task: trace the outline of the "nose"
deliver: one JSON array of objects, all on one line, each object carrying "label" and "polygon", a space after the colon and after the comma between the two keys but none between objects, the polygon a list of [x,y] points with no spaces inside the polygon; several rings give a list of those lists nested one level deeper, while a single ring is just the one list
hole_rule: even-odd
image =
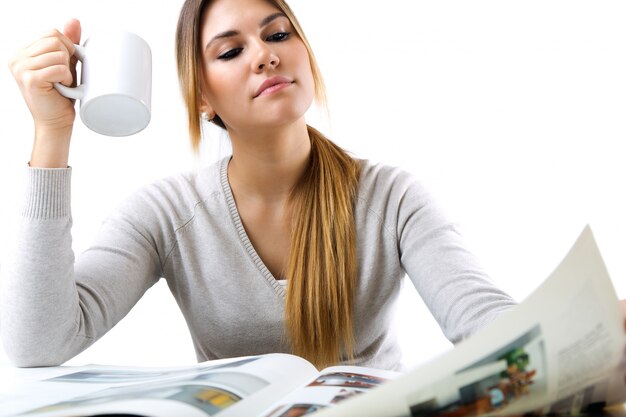
[{"label": "nose", "polygon": [[256,72],[261,72],[265,70],[275,68],[279,65],[280,61],[277,54],[267,44],[263,43],[259,43],[258,47],[253,64],[253,70]]}]

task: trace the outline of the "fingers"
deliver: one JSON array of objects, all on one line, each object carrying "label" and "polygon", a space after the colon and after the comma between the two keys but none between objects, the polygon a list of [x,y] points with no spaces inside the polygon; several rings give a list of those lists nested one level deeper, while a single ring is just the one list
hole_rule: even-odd
[{"label": "fingers", "polygon": [[73,44],[69,46],[60,38],[56,36],[48,36],[40,39],[25,49],[24,53],[26,56],[33,57],[44,54],[50,52],[60,51],[64,51],[68,56],[73,54],[74,50]]},{"label": "fingers", "polygon": [[74,42],[62,33],[56,29],[52,29],[39,36],[40,37],[24,49],[37,53],[37,46],[43,44],[44,47],[46,42],[50,42],[49,46],[59,49],[63,45],[70,55],[74,55],[75,46]]},{"label": "fingers", "polygon": [[28,88],[39,88],[44,87],[51,88],[51,83],[60,82],[66,85],[71,85],[73,80],[70,61],[75,48],[72,42],[67,37],[56,30],[52,30],[22,50],[9,62],[9,66],[18,83]]},{"label": "fingers", "polygon": [[70,62],[69,61],[70,58],[68,53],[64,51],[55,51],[53,52],[48,52],[31,58],[27,60],[27,65],[30,70],[37,70],[56,65],[64,65],[69,66]]},{"label": "fingers", "polygon": [[57,65],[63,65],[70,66],[71,54],[64,43],[57,38],[52,37],[43,39],[39,42],[32,45],[23,52],[21,58],[16,63],[17,69],[30,70],[37,70],[42,69],[48,66]]},{"label": "fingers", "polygon": [[52,65],[35,71],[31,71],[23,76],[21,83],[27,91],[38,90],[46,91],[51,89],[54,83],[60,83],[67,86],[71,86],[73,81],[73,77],[69,69],[66,65]]},{"label": "fingers", "polygon": [[[29,64],[32,59],[35,58],[38,66],[42,64],[42,57],[46,55],[56,60],[60,59],[69,64],[70,60],[70,56],[74,53],[74,45],[70,43],[66,38],[57,31],[52,31],[45,36],[40,38],[22,50],[10,61],[9,65],[15,74],[15,67],[21,68],[22,67],[29,69],[37,69],[37,66],[31,68]],[[52,64],[58,63],[53,60]]]}]

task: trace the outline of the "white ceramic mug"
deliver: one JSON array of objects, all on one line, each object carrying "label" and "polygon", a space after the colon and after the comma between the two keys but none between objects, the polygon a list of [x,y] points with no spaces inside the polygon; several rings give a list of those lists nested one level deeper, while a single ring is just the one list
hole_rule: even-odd
[{"label": "white ceramic mug", "polygon": [[137,35],[129,32],[99,33],[89,38],[82,46],[76,44],[76,56],[82,63],[80,84],[73,88],[64,86],[59,83],[55,84],[55,88],[66,97],[80,100],[80,116],[84,124],[93,131],[108,136],[126,136],[134,134],[142,130],[149,124],[151,111],[152,63],[151,51],[147,42]]}]

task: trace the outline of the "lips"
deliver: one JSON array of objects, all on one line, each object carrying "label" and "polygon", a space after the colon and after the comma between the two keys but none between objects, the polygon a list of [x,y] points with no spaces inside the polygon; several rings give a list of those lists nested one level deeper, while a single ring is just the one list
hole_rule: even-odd
[{"label": "lips", "polygon": [[288,86],[292,84],[294,81],[286,77],[280,76],[274,76],[265,80],[260,86],[255,93],[254,98],[272,93]]}]

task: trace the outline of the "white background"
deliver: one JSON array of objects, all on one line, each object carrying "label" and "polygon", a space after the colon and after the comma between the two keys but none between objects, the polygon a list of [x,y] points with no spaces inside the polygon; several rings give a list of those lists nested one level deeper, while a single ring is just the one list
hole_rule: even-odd
[{"label": "white background", "polygon": [[[592,226],[619,296],[626,299],[626,214],[624,147],[626,132],[626,3],[605,1],[447,1],[411,2],[404,0],[370,1],[292,0],[291,5],[301,21],[319,61],[330,94],[330,118],[313,108],[308,120],[357,156],[404,167],[425,182],[460,226],[469,244],[496,282],[520,301],[552,271],[587,222]],[[0,5],[0,61],[5,63],[16,50],[50,27],[60,28],[67,18],[78,17],[84,25],[84,39],[99,29],[113,27],[135,31],[150,43],[153,53],[153,109],[151,126],[132,138],[117,139],[98,136],[77,122],[72,145],[74,248],[78,254],[88,245],[102,220],[127,193],[154,179],[202,165],[215,158],[221,138],[211,130],[210,142],[199,159],[192,156],[186,134],[185,111],[178,91],[173,44],[175,25],[182,1],[68,0],[64,1],[23,1]],[[165,285],[160,283],[146,294],[129,316],[92,348],[70,362],[151,365],[194,363],[195,357],[183,319]],[[29,158],[33,132],[29,114],[5,64],[0,70],[0,265],[12,244],[24,167]],[[402,296],[398,324],[407,364],[413,365],[441,352],[449,346],[409,285]]]}]

